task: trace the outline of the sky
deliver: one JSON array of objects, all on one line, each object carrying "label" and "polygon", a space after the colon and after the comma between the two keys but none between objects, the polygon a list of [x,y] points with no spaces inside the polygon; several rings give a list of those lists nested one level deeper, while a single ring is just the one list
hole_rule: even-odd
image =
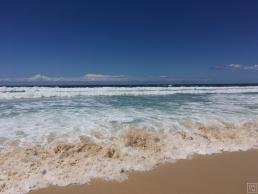
[{"label": "sky", "polygon": [[1,0],[0,5],[0,80],[22,80],[31,81],[35,80],[46,81],[75,80],[98,81],[150,80],[176,81],[189,80],[212,83],[258,83],[258,0],[226,0],[218,0],[214,1],[204,0],[151,1],[133,0],[128,1],[98,0],[91,1],[65,0]]}]

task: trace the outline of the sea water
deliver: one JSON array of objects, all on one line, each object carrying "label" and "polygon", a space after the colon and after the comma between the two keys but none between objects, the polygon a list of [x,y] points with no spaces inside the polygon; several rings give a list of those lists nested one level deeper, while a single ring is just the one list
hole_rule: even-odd
[{"label": "sea water", "polygon": [[161,163],[168,162],[173,162],[179,159],[188,158],[195,154],[209,154],[227,151],[247,150],[258,147],[258,86],[226,86],[222,87],[208,86],[187,86],[176,87],[172,86],[146,87],[133,87],[0,87],[0,191],[4,193],[25,193],[33,189],[44,187],[50,184],[59,185],[65,185],[73,183],[85,183],[94,178],[124,180],[127,176],[127,172],[134,170],[148,170]]}]

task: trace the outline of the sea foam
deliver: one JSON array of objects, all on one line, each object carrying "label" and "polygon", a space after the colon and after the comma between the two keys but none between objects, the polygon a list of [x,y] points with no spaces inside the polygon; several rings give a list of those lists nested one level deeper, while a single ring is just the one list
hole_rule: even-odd
[{"label": "sea foam", "polygon": [[21,88],[14,88],[2,87],[0,94],[0,193],[26,193],[31,190],[45,187],[51,184],[62,186],[70,184],[81,184],[97,178],[121,181],[127,178],[128,172],[133,170],[140,171],[148,170],[164,162],[174,162],[179,159],[189,158],[195,154],[210,154],[225,151],[231,151],[246,150],[258,147],[258,87],[251,86],[249,87],[169,87],[165,88],[161,87],[118,88],[114,87],[98,88],[31,88],[27,87]]}]

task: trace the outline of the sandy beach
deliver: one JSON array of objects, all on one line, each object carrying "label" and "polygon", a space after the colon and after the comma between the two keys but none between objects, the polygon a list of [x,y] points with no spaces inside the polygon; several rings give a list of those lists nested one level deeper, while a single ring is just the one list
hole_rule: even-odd
[{"label": "sandy beach", "polygon": [[129,178],[125,181],[121,182],[96,180],[84,185],[73,185],[65,187],[50,186],[50,187],[36,191],[30,192],[30,194],[72,194],[70,193],[83,194],[89,193],[96,194],[155,194],[159,193],[166,194],[214,194],[242,194],[247,193],[247,183],[258,183],[258,150],[249,150],[251,151],[228,152],[206,156],[196,156],[188,160],[180,160],[175,163],[161,165],[150,171],[144,172],[133,172],[129,174]]}]

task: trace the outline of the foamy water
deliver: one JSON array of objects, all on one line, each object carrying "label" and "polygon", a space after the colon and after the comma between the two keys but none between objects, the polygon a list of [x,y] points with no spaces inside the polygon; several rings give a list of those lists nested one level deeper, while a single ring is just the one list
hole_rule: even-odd
[{"label": "foamy water", "polygon": [[23,193],[52,184],[57,185],[67,185],[73,183],[85,183],[95,178],[123,180],[127,177],[127,173],[132,170],[148,170],[161,163],[174,161],[190,157],[194,154],[209,154],[227,151],[247,150],[258,146],[258,86],[238,87],[109,87],[87,88],[60,88],[38,87],[0,87],[0,193]]}]

